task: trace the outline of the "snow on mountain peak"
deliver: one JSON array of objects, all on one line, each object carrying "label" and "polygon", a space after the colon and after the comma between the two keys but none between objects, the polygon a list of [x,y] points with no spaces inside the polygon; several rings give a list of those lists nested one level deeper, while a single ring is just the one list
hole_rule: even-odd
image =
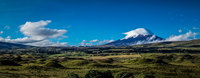
[{"label": "snow on mountain peak", "polygon": [[128,32],[122,34],[125,34],[127,36],[121,40],[131,38],[135,38],[139,35],[145,36],[146,35],[153,35],[155,34],[150,31],[150,30],[143,28],[137,28],[139,29],[132,30]]}]

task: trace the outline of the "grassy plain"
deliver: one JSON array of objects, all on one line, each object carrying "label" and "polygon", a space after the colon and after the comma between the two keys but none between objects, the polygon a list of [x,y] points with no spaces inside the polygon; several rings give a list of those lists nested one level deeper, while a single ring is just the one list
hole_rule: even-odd
[{"label": "grassy plain", "polygon": [[[12,64],[8,64],[6,65],[1,61],[6,59],[1,59],[0,73],[0,77],[3,78],[65,78],[65,77],[68,73],[72,72],[79,75],[79,77],[84,77],[87,71],[92,70],[104,71],[109,70],[111,71],[113,76],[116,77],[116,76],[119,72],[124,71],[131,73],[136,77],[142,73],[144,73],[152,76],[156,78],[199,78],[200,76],[199,71],[200,73],[200,54],[196,54],[172,53],[140,53],[142,54],[124,55],[126,54],[119,55],[99,56],[83,57],[81,58],[73,56],[69,57],[52,57],[52,55],[48,57],[42,58],[31,57],[28,58],[28,55],[12,55],[10,56],[15,56],[15,58],[10,58],[7,60],[11,60],[18,64],[20,64],[20,66],[12,66]],[[60,64],[58,65],[54,64],[48,65],[47,64],[52,62],[56,62],[54,63]],[[17,58],[19,59],[19,56],[21,60],[16,60]],[[10,54],[6,54],[4,55],[8,55]]]}]

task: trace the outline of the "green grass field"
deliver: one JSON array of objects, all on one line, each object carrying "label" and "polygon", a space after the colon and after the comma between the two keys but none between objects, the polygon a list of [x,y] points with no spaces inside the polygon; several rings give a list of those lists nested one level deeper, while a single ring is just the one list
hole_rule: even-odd
[{"label": "green grass field", "polygon": [[[145,78],[200,78],[200,54],[193,54],[173,53],[141,53],[140,55],[136,54],[137,55],[122,55],[124,54],[119,55],[99,56],[86,57],[82,57],[72,56],[70,57],[62,56],[66,54],[57,54],[49,56],[44,58],[28,57],[28,55],[11,55],[9,59],[5,60],[7,58],[1,58],[0,67],[0,78],[66,78],[67,74],[71,72],[77,74],[80,78],[84,78],[86,74],[89,70],[97,70],[102,72],[103,71],[110,70],[110,71],[115,78],[119,77],[119,73],[123,71],[127,73],[131,74],[136,78],[143,78],[143,76],[150,75],[150,76]],[[13,66],[13,64],[7,64],[2,60],[6,61],[10,60],[14,62],[14,63],[21,64],[18,66]],[[59,56],[61,57],[56,57]]]}]

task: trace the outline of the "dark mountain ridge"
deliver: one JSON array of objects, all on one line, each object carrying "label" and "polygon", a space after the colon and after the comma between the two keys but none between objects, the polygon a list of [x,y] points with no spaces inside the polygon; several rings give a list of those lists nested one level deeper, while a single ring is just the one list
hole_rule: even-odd
[{"label": "dark mountain ridge", "polygon": [[0,49],[11,49],[18,48],[22,48],[33,47],[31,46],[25,45],[12,43],[4,42],[0,42]]}]

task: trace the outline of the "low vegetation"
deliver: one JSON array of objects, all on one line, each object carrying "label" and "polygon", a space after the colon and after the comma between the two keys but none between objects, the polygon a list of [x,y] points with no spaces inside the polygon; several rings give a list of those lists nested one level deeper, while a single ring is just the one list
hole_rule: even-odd
[{"label": "low vegetation", "polygon": [[140,45],[129,47],[104,48],[78,47],[32,47],[24,49],[0,49],[0,78],[200,78],[200,53],[199,55],[200,50],[198,46],[194,46],[188,45],[186,41],[182,46],[176,46],[180,44],[166,44],[161,46],[160,43],[154,44]]}]

